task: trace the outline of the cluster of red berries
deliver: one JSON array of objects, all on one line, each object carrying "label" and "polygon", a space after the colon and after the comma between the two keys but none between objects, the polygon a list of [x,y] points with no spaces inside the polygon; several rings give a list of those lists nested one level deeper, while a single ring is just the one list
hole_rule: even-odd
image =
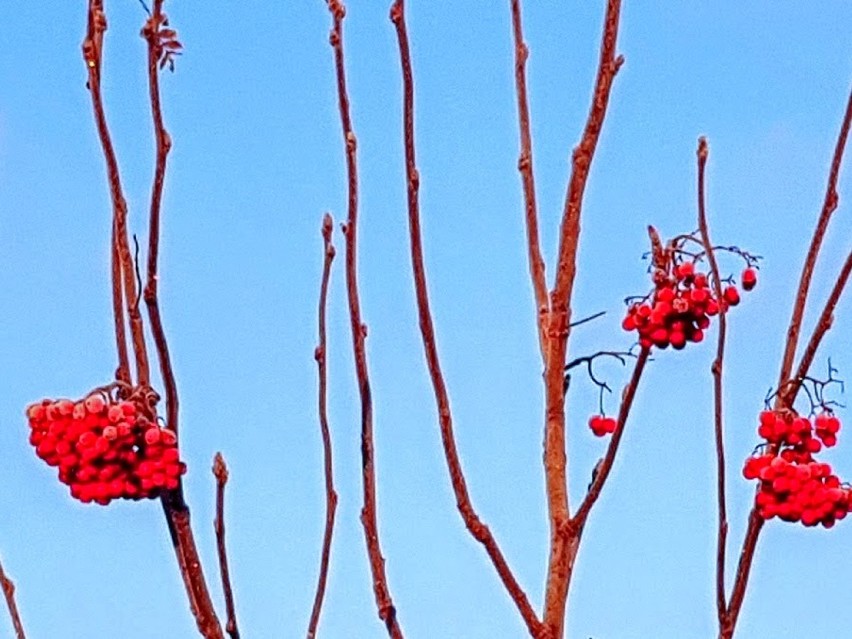
[{"label": "cluster of red berries", "polygon": [[[707,274],[696,271],[692,261],[670,266],[670,272],[658,268],[654,276],[655,287],[650,301],[631,304],[621,326],[627,331],[637,331],[640,346],[644,348],[658,347],[664,349],[670,345],[677,350],[684,348],[687,342],[700,343],[704,337],[704,331],[710,324],[710,318],[731,306],[736,306],[740,301],[739,291],[735,285],[727,285],[722,292],[722,298],[718,299],[710,286]],[[757,282],[756,270],[750,267],[744,270],[741,277],[742,286],[745,291],[753,289]]]},{"label": "cluster of red berries", "polygon": [[175,433],[148,418],[141,404],[131,400],[114,399],[104,392],[95,392],[78,402],[65,399],[41,401],[28,407],[26,413],[31,430],[29,440],[40,458],[59,469],[58,478],[69,487],[73,497],[85,503],[95,502],[102,505],[119,498],[136,500],[157,497],[164,490],[177,489],[180,476],[186,472],[186,465],[180,461]]},{"label": "cluster of red berries", "polygon": [[602,415],[593,415],[589,420],[588,424],[595,436],[602,437],[615,431],[617,423],[615,418],[610,417],[606,417]]},{"label": "cluster of red berries", "polygon": [[763,453],[747,458],[743,470],[744,478],[761,480],[756,499],[757,511],[762,518],[770,519],[776,516],[785,521],[800,522],[806,526],[822,525],[829,529],[838,520],[843,519],[852,508],[852,490],[841,483],[829,464],[816,461],[813,456],[825,446],[830,447],[836,444],[840,421],[830,413],[822,413],[812,421],[789,411],[762,411],[758,433],[768,442]]}]

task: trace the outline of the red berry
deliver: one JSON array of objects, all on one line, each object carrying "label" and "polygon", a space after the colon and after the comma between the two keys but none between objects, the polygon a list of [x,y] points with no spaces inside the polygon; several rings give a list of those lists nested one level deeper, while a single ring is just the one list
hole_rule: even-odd
[{"label": "red berry", "polygon": [[726,302],[731,306],[736,306],[740,302],[740,298],[738,290],[735,286],[732,285],[725,288],[723,292],[723,297],[725,302]]},{"label": "red berry", "polygon": [[749,291],[754,288],[757,282],[757,275],[755,269],[749,267],[742,272],[741,279],[742,286],[745,291]]}]

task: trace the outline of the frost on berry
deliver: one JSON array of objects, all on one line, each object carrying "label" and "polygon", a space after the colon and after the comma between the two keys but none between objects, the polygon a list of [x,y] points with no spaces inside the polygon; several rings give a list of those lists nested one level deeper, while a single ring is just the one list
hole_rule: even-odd
[{"label": "frost on berry", "polygon": [[72,497],[82,502],[105,505],[116,499],[138,500],[156,498],[164,491],[178,488],[180,476],[186,472],[186,465],[181,462],[175,432],[158,426],[152,404],[144,402],[144,392],[130,392],[119,398],[115,384],[93,392],[80,401],[46,399],[27,407],[26,414],[30,428],[29,440],[39,457],[49,465],[57,467],[59,480],[68,486]]},{"label": "frost on berry", "polygon": [[745,479],[760,481],[755,503],[759,515],[764,519],[778,518],[790,522],[799,522],[808,527],[821,524],[829,529],[852,509],[852,490],[835,475],[830,465],[816,460],[814,456],[824,446],[829,447],[835,444],[840,425],[839,419],[829,413],[822,413],[812,420],[788,410],[765,410],[759,416],[758,433],[766,442],[758,453],[748,458],[742,468]]}]

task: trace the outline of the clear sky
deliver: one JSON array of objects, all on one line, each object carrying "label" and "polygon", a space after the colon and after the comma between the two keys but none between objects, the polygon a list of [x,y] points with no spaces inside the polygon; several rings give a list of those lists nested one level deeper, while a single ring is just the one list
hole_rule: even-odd
[{"label": "clear sky", "polygon": [[[163,81],[165,118],[174,141],[164,203],[161,301],[180,386],[187,490],[200,549],[221,611],[211,518],[215,487],[209,469],[214,451],[223,450],[231,469],[227,519],[232,570],[242,635],[258,639],[304,636],[313,597],[324,518],[321,447],[316,412],[315,342],[323,212],[345,215],[345,173],[324,1],[166,3],[187,52]],[[574,313],[609,312],[571,337],[571,356],[631,344],[619,327],[623,296],[645,292],[646,224],[672,235],[695,228],[695,148],[698,135],[709,137],[708,200],[713,238],[764,255],[758,287],[731,316],[726,402],[731,524],[729,566],[737,557],[753,488],[740,478],[741,463],[757,442],[755,417],[776,374],[799,268],[822,200],[830,159],[852,78],[852,3],[625,1],[618,48],[627,61],[617,77],[585,204]],[[158,503],[123,503],[104,508],[75,503],[27,444],[24,406],[42,397],[79,396],[110,379],[114,364],[108,276],[109,198],[79,50],[85,27],[85,2],[18,3],[4,11],[0,54],[0,554],[16,583],[22,616],[32,639],[191,637],[195,633]],[[542,389],[523,231],[509,2],[409,0],[409,24],[417,86],[417,128],[425,250],[438,337],[471,495],[538,610],[543,598],[548,533],[541,462]],[[452,498],[417,326],[407,244],[398,53],[386,2],[349,1],[346,23],[347,64],[361,171],[360,277],[374,400],[381,539],[401,624],[409,637],[525,637],[524,627],[480,546],[465,532]],[[588,524],[569,601],[568,634],[581,639],[707,638],[714,635],[715,464],[711,415],[710,343],[657,357],[645,374],[613,474]],[[588,110],[604,2],[526,1],[525,12],[535,155],[545,253],[552,267],[570,154]],[[738,636],[748,639],[847,636],[852,577],[852,521],[826,532],[771,521],[762,535]],[[340,259],[332,275],[329,336],[330,414],[340,503],[321,637],[380,637],[360,524],[359,412]],[[144,67],[143,10],[135,0],[109,0],[104,89],[134,230],[144,237],[153,150]],[[571,494],[576,503],[604,446],[585,426],[596,407],[595,391],[577,378],[568,401]],[[852,238],[852,170],[849,157],[840,184],[841,204],[816,273],[813,302],[823,300]],[[852,295],[846,295],[816,365],[821,374],[829,354],[845,379],[852,379]],[[840,445],[825,458],[852,479],[852,440],[842,431]],[[627,373],[603,365],[599,370],[618,389]],[[12,636],[7,616],[0,612],[0,637]]]}]

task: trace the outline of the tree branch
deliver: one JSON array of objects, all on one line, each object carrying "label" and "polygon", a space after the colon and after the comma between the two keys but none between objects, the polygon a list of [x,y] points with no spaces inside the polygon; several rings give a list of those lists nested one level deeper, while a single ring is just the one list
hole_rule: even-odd
[{"label": "tree branch", "polygon": [[11,618],[16,635],[16,639],[26,639],[23,626],[14,596],[15,592],[15,585],[8,577],[3,569],[2,562],[0,562],[0,583]]},{"label": "tree branch", "polygon": [[414,126],[414,81],[405,16],[404,0],[396,0],[391,7],[390,16],[397,34],[403,83],[403,121],[407,190],[407,199],[411,256],[420,327],[426,359],[437,406],[444,452],[458,509],[467,528],[476,540],[483,545],[500,578],[523,618],[531,635],[536,637],[543,628],[525,593],[513,574],[488,526],[481,521],[471,502],[455,441],[450,402],[438,355],[433,321],[429,303],[420,226],[419,197],[419,173],[416,166]]},{"label": "tree branch", "polygon": [[850,91],[845,114],[838,137],[828,179],[824,201],[804,264],[788,330],[778,385],[780,389],[789,378],[791,373],[811,280],[822,242],[832,214],[837,209],[838,197],[836,189],[842,158],[852,119],[852,91]]},{"label": "tree branch", "polygon": [[511,0],[511,6],[515,59],[515,77],[518,109],[520,144],[520,153],[518,161],[518,170],[521,176],[524,195],[529,267],[536,306],[536,317],[541,355],[544,361],[546,351],[545,323],[548,307],[547,288],[545,274],[545,266],[540,247],[531,137],[527,87],[526,82],[526,64],[529,54],[529,50],[523,39],[521,0]]},{"label": "tree branch", "polygon": [[226,630],[231,639],[239,639],[240,635],[237,624],[234,601],[225,542],[226,533],[224,515],[224,497],[225,489],[229,476],[228,470],[223,456],[217,452],[215,456],[212,471],[216,479],[217,486],[216,495],[216,514],[214,522],[214,527],[217,544],[217,551],[227,615]]},{"label": "tree branch", "polygon": [[571,174],[567,191],[560,233],[559,252],[554,288],[551,292],[546,333],[545,383],[546,391],[546,419],[544,441],[544,460],[548,509],[551,531],[551,538],[544,617],[545,624],[554,637],[562,637],[569,584],[579,540],[563,534],[570,517],[568,494],[563,368],[565,364],[571,319],[570,305],[575,277],[583,195],[590,168],[605,116],[613,80],[624,58],[615,55],[621,0],[607,0],[600,57],[592,103],[580,143],[573,151]]},{"label": "tree branch", "polygon": [[[127,227],[127,206],[121,183],[119,169],[106,118],[101,91],[101,76],[104,34],[108,26],[102,0],[89,0],[87,14],[87,30],[82,48],[88,74],[87,86],[91,96],[96,125],[106,164],[111,199],[113,207],[113,262],[112,270],[113,280],[113,299],[114,311],[118,310],[115,304],[124,298],[128,315],[136,363],[138,384],[149,385],[149,367],[141,316],[136,303],[137,293]],[[115,326],[119,360],[119,379],[129,375],[126,364],[126,346],[121,346],[124,339],[123,318],[115,317]],[[116,265],[116,261],[120,262],[120,267]]]},{"label": "tree branch", "polygon": [[[714,426],[717,463],[717,507],[718,511],[716,585],[717,617],[721,628],[726,620],[727,612],[727,604],[725,592],[725,568],[726,546],[728,527],[726,501],[725,461],[723,407],[723,370],[727,324],[727,306],[721,305],[719,311],[719,329],[716,356],[711,366],[711,371],[714,381]],[[702,243],[708,259],[712,276],[712,283],[716,299],[723,300],[722,282],[714,249],[710,238],[705,206],[705,170],[708,154],[708,147],[705,137],[700,137],[698,143],[698,224]]]},{"label": "tree branch", "polygon": [[348,180],[348,218],[343,227],[346,249],[346,277],[353,350],[361,402],[361,422],[363,494],[363,504],[361,518],[373,580],[373,588],[379,616],[384,623],[390,637],[397,639],[403,636],[389,589],[379,540],[376,507],[376,489],[373,442],[372,403],[365,343],[367,328],[361,318],[357,276],[357,230],[358,196],[357,160],[356,153],[357,141],[352,125],[346,84],[343,39],[343,20],[345,16],[345,5],[339,0],[325,0],[333,19],[330,42],[334,52],[340,115],[345,147]]},{"label": "tree branch", "polygon": [[327,295],[332,264],[335,254],[335,249],[331,242],[333,223],[331,216],[327,213],[323,218],[322,231],[324,246],[324,258],[318,310],[318,330],[319,342],[314,356],[318,366],[319,388],[318,397],[318,411],[323,445],[326,500],[326,518],[321,555],[320,567],[316,592],[307,633],[307,639],[314,639],[319,621],[328,575],[330,552],[338,497],[334,487],[331,438],[327,414],[327,370],[326,347],[326,321]]},{"label": "tree branch", "polygon": [[[790,385],[787,393],[782,392],[790,377],[810,282],[821,245],[831,215],[837,207],[838,201],[836,186],[852,118],[852,91],[850,93],[832,160],[824,202],[804,265],[794,306],[779,377],[779,391],[776,398],[776,408],[792,405],[801,386],[797,383]],[[727,623],[720,630],[719,639],[731,639],[740,613],[760,532],[764,523],[754,506],[751,512],[727,613]],[[838,280],[800,363],[798,371],[805,376],[821,339],[830,325],[832,311],[831,300],[836,296],[838,300],[849,273]],[[848,258],[840,276],[850,267]]]}]

